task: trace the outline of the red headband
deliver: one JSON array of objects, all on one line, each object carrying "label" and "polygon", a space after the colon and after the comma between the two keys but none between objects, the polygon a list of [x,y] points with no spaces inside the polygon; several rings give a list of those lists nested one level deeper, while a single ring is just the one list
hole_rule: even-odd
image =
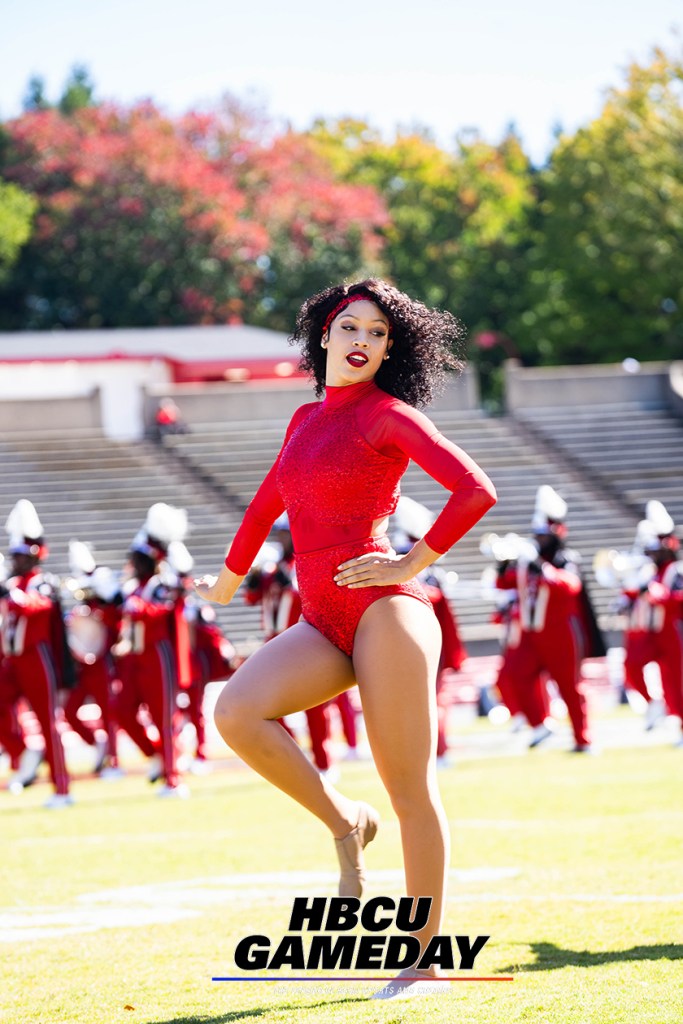
[{"label": "red headband", "polygon": [[324,335],[333,321],[345,307],[357,301],[368,300],[376,304],[376,300],[369,292],[361,291],[357,291],[342,298],[330,312],[325,321],[322,330],[322,334]]}]

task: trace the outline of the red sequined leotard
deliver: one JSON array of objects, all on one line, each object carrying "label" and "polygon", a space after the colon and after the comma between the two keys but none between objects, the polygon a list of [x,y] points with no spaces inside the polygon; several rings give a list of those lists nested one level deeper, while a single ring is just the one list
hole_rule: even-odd
[{"label": "red sequined leotard", "polygon": [[475,524],[496,500],[492,483],[470,457],[444,437],[424,414],[385,393],[371,381],[327,389],[324,401],[301,406],[291,419],[280,454],[247,510],[225,561],[229,570],[245,576],[277,517],[287,508],[292,533],[304,618],[344,651],[351,655],[356,627],[365,608],[382,597],[399,592],[430,603],[417,581],[386,587],[340,588],[332,580],[341,562],[370,551],[389,551],[385,518],[395,511],[399,495],[399,482],[411,458],[453,494],[423,540],[435,551],[443,554]]}]

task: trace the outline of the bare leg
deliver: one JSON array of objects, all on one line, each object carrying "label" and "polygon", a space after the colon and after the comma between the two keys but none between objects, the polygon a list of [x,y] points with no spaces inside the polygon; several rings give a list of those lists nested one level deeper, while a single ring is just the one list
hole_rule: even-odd
[{"label": "bare leg", "polygon": [[339,793],[323,779],[301,749],[275,719],[321,704],[354,684],[352,660],[308,624],[301,621],[267,643],[248,659],[227,682],[217,701],[215,718],[218,729],[225,741],[252,768],[322,820],[337,838],[342,838],[357,825],[359,805]]},{"label": "bare leg", "polygon": [[433,935],[440,934],[449,854],[448,826],[437,788],[435,759],[437,726],[436,679],[441,643],[440,629],[432,611],[411,597],[395,595],[380,599],[365,611],[356,634],[353,657],[369,741],[377,768],[399,819],[404,859],[407,896],[429,896],[433,900],[429,924],[416,935],[424,947]]}]

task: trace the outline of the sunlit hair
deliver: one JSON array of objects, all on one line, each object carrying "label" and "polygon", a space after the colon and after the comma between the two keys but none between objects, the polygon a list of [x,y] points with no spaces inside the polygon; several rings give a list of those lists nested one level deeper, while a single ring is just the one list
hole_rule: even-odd
[{"label": "sunlit hair", "polygon": [[465,332],[463,324],[449,312],[431,309],[381,279],[367,279],[359,282],[331,287],[309,298],[300,309],[290,343],[299,345],[302,351],[301,368],[314,379],[316,395],[321,396],[325,388],[326,352],[321,346],[323,328],[329,315],[346,296],[359,293],[358,299],[370,298],[389,319],[389,335],[393,341],[389,359],[383,362],[375,377],[376,384],[387,393],[415,407],[428,405],[445,384],[446,370],[461,371],[464,365],[462,355]]}]

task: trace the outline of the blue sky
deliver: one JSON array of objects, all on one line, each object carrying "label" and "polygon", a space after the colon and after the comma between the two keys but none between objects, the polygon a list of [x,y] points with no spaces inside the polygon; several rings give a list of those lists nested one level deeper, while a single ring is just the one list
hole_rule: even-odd
[{"label": "blue sky", "polygon": [[49,97],[57,97],[73,63],[86,63],[96,84],[98,97],[128,102],[148,96],[171,113],[214,103],[225,91],[262,102],[270,114],[303,129],[315,116],[362,116],[389,135],[397,125],[429,125],[442,145],[449,146],[457,131],[473,126],[494,142],[509,122],[515,122],[534,161],[542,162],[552,142],[552,127],[560,122],[569,132],[599,113],[605,89],[622,81],[622,70],[631,60],[646,61],[654,44],[670,49],[677,45],[671,29],[683,26],[681,0],[476,0],[420,0],[407,5],[398,0],[349,0],[343,4],[309,0],[263,0],[259,3],[228,0],[115,0],[99,4],[90,0],[3,0],[0,4],[0,118],[18,114],[28,78],[35,73],[45,77]]}]

